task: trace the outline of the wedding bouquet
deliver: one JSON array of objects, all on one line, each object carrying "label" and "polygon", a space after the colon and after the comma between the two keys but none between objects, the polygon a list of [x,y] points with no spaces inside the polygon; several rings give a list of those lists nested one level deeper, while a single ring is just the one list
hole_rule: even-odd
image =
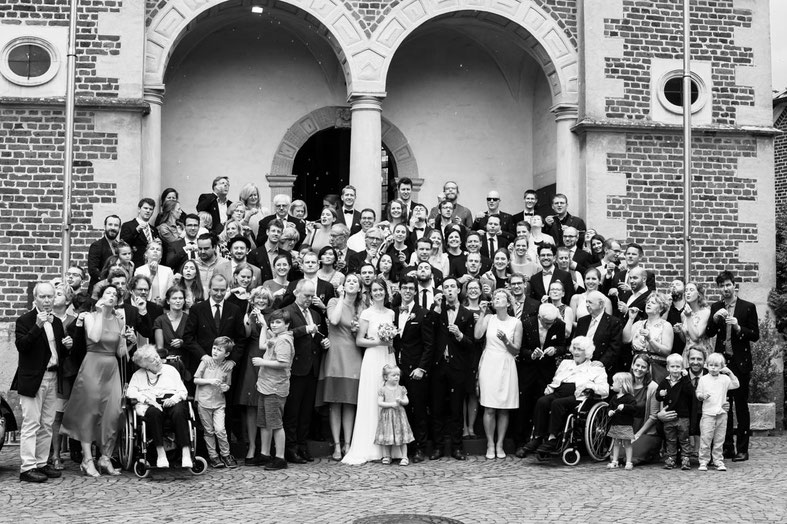
[{"label": "wedding bouquet", "polygon": [[398,330],[393,324],[389,323],[383,323],[378,326],[377,334],[379,339],[383,342],[388,342],[392,341],[394,337],[398,334]]}]

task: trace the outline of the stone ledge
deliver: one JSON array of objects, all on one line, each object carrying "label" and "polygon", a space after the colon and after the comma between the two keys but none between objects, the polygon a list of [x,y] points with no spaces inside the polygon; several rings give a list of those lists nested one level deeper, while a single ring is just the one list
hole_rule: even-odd
[{"label": "stone ledge", "polygon": [[[92,97],[76,97],[76,109],[87,110],[105,111],[109,110],[116,111],[141,113],[146,116],[150,111],[150,104],[142,98],[114,98]],[[45,98],[25,97],[0,97],[0,107],[23,108],[54,108],[65,107],[65,97],[49,97]]]},{"label": "stone ledge", "polygon": [[[580,134],[592,131],[633,132],[664,133],[672,134],[683,132],[683,125],[654,122],[621,120],[604,120],[582,119],[572,127],[572,132]],[[692,133],[697,134],[711,135],[716,134],[753,136],[765,136],[772,137],[784,133],[775,127],[767,126],[744,126],[722,125],[697,125],[692,127]]]}]

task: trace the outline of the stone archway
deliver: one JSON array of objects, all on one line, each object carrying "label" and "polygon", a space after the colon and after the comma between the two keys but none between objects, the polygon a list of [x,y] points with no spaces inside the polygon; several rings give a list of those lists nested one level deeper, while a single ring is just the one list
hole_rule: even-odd
[{"label": "stone archway", "polygon": [[[293,165],[297,153],[310,137],[322,130],[337,127],[351,127],[351,111],[349,106],[328,106],[313,111],[300,119],[288,129],[278,147],[273,159],[269,175],[266,176],[271,192],[271,198],[277,194],[287,194],[291,196],[295,175],[292,174]],[[397,174],[399,178],[408,177],[413,180],[414,190],[418,191],[423,181],[418,175],[418,166],[412,151],[406,138],[399,128],[383,117],[382,122],[382,142],[391,153],[397,166]]]}]

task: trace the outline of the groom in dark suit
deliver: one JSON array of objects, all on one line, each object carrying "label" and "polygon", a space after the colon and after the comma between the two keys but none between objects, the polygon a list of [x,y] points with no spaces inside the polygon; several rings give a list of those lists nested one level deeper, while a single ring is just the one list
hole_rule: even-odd
[{"label": "groom in dark suit", "polygon": [[35,308],[24,314],[16,321],[15,332],[16,347],[19,354],[18,368],[11,387],[19,392],[23,418],[21,427],[20,450],[21,461],[20,480],[30,482],[44,482],[51,478],[58,478],[62,473],[47,464],[52,436],[52,425],[55,419],[57,382],[61,377],[61,365],[73,343],[72,339],[66,335],[61,321],[52,312],[55,290],[51,283],[38,283],[33,290]]},{"label": "groom in dark suit", "polygon": [[758,341],[760,336],[758,316],[755,305],[738,297],[738,288],[734,275],[728,271],[722,271],[715,279],[723,299],[711,305],[711,317],[706,329],[706,336],[711,337],[716,336],[715,352],[724,354],[728,367],[740,381],[739,388],[728,392],[729,409],[735,409],[738,424],[737,431],[737,443],[733,438],[733,417],[728,417],[727,431],[724,446],[725,457],[731,454],[733,461],[745,461],[749,459],[748,449],[750,433],[750,416],[748,406],[749,391],[752,369],[752,359],[750,343]]},{"label": "groom in dark suit", "polygon": [[338,217],[338,223],[346,225],[350,231],[350,236],[356,233],[362,229],[360,220],[361,218],[361,212],[360,212],[354,208],[356,197],[356,192],[355,187],[351,185],[347,185],[342,189],[341,198],[343,204],[337,213]]},{"label": "groom in dark suit", "polygon": [[539,261],[542,269],[530,277],[530,295],[533,299],[540,300],[548,294],[551,283],[557,281],[562,283],[564,291],[563,303],[568,305],[574,293],[574,286],[572,276],[566,271],[560,270],[555,264],[556,246],[549,244],[545,244],[538,248]]},{"label": "groom in dark suit", "polygon": [[316,390],[322,353],[330,347],[324,316],[311,307],[316,293],[316,288],[313,282],[306,280],[299,280],[294,289],[295,301],[283,310],[288,311],[291,319],[290,327],[294,340],[294,354],[291,371],[290,392],[284,408],[283,423],[286,437],[285,458],[290,463],[302,464],[314,460],[306,445],[306,439],[310,426],[315,403]]},{"label": "groom in dark suit", "polygon": [[585,336],[592,339],[595,349],[593,356],[593,360],[601,362],[605,367],[610,382],[615,371],[617,371],[622,349],[622,333],[623,325],[619,319],[608,314],[604,311],[605,305],[605,297],[600,291],[589,291],[587,295],[587,308],[590,314],[579,319],[573,336]]},{"label": "groom in dark suit", "polygon": [[451,455],[458,460],[466,460],[466,455],[462,447],[463,411],[463,402],[471,386],[475,352],[473,333],[475,321],[472,313],[458,302],[459,288],[456,278],[450,277],[442,282],[443,296],[437,292],[432,309],[435,337],[431,383],[431,403],[433,426],[434,449],[429,460],[435,460],[443,457],[443,438],[449,436],[452,450]]},{"label": "groom in dark suit", "polygon": [[394,325],[398,327],[399,333],[393,340],[397,360],[401,370],[401,383],[407,390],[410,402],[406,409],[415,440],[413,444],[413,463],[425,461],[424,451],[428,433],[428,420],[427,411],[429,396],[429,383],[428,374],[431,368],[432,362],[434,336],[432,320],[428,310],[415,304],[414,300],[417,286],[416,278],[407,275],[399,282],[399,290],[401,297],[401,305],[395,309]]}]

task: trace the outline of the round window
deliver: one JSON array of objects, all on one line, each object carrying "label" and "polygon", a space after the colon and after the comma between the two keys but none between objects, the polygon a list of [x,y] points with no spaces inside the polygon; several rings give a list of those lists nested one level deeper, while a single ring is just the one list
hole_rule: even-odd
[{"label": "round window", "polygon": [[20,37],[9,42],[3,49],[0,64],[0,72],[10,81],[18,85],[29,86],[41,85],[52,79],[57,74],[59,63],[56,50],[50,43],[37,37]]},{"label": "round window", "polygon": [[[683,74],[682,70],[674,70],[663,75],[659,82],[658,93],[658,98],[661,104],[669,111],[682,114],[683,110]],[[690,81],[692,86],[690,88],[691,112],[696,113],[705,105],[707,98],[707,89],[704,83],[700,77],[694,73],[691,73]]]}]

